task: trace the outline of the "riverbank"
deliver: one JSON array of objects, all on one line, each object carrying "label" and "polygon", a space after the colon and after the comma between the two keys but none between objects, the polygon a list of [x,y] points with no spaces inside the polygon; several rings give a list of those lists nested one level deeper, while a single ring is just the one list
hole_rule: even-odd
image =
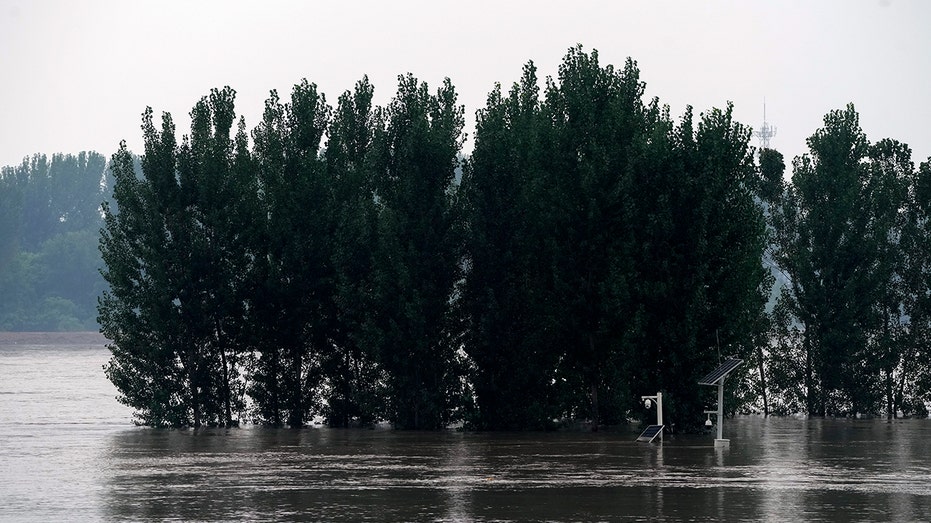
[{"label": "riverbank", "polygon": [[0,346],[12,345],[103,345],[107,343],[106,339],[99,331],[63,332],[6,332],[0,331]]}]

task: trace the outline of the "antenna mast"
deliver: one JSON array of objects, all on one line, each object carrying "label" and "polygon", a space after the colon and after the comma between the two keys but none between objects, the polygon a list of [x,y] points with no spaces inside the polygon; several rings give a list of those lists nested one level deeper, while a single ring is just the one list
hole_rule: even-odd
[{"label": "antenna mast", "polygon": [[776,135],[776,126],[770,126],[766,119],[766,103],[764,97],[763,110],[763,123],[760,129],[753,134],[760,140],[761,149],[770,149],[770,139]]}]

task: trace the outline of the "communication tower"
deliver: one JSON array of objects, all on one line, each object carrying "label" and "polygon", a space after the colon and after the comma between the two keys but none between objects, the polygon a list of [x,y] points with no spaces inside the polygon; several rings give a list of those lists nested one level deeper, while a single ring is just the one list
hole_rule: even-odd
[{"label": "communication tower", "polygon": [[760,141],[761,148],[766,149],[770,148],[770,139],[776,135],[776,126],[770,126],[766,119],[766,103],[764,98],[763,111],[763,123],[760,129],[754,132],[754,134]]}]

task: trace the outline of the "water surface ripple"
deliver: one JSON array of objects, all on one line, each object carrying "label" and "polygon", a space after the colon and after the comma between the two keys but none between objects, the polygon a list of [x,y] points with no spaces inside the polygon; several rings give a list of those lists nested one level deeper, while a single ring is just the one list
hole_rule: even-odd
[{"label": "water surface ripple", "polygon": [[634,443],[635,432],[498,434],[399,432],[387,430],[275,429],[256,427],[186,431],[132,427],[127,409],[113,401],[115,392],[100,370],[109,353],[98,345],[0,345],[0,521],[290,521],[655,521],[922,521],[931,513],[931,423],[927,420],[815,420],[742,418],[724,423],[730,449],[715,449],[709,436],[674,436],[660,445]]}]

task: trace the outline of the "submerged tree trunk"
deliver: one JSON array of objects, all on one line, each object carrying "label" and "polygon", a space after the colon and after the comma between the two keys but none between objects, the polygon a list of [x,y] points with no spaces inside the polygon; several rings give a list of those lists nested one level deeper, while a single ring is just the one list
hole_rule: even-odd
[{"label": "submerged tree trunk", "polygon": [[202,426],[202,417],[199,393],[199,388],[197,384],[197,379],[195,370],[192,368],[188,368],[188,378],[191,397],[191,403],[193,418],[193,427],[198,428]]},{"label": "submerged tree trunk", "polygon": [[184,350],[186,353],[186,366],[189,391],[191,398],[191,404],[193,419],[193,427],[198,428],[202,426],[202,416],[199,386],[199,382],[200,378],[198,373],[197,356],[193,343],[185,338],[184,344],[185,344]]},{"label": "submerged tree trunk", "polygon": [[[590,388],[590,393],[592,425],[592,431],[597,431],[599,426],[599,409],[598,386],[598,370],[593,366],[593,370],[589,373],[591,381]],[[589,353],[594,361],[595,359],[595,342],[593,333],[589,333],[588,337]]]},{"label": "submerged tree trunk", "polygon": [[895,416],[895,408],[893,394],[893,376],[891,368],[887,368],[885,372],[885,386],[887,409],[887,419],[893,419]]},{"label": "submerged tree trunk", "polygon": [[223,384],[222,388],[225,418],[224,422],[225,426],[230,427],[233,425],[232,417],[231,400],[230,375],[228,360],[226,354],[226,343],[222,333],[221,325],[219,319],[215,320],[216,337],[220,355],[223,374]]},{"label": "submerged tree trunk", "polygon": [[764,355],[762,347],[758,346],[757,350],[757,354],[759,365],[760,384],[760,388],[763,404],[764,417],[768,417],[768,405],[767,388],[765,376]]},{"label": "submerged tree trunk", "polygon": [[810,342],[807,339],[802,343],[805,351],[805,375],[806,397],[806,409],[809,416],[817,415],[816,409],[814,384],[812,363],[811,346]]},{"label": "submerged tree trunk", "polygon": [[291,353],[290,386],[287,392],[289,397],[288,407],[289,411],[288,416],[288,425],[293,428],[299,428],[303,426],[304,419],[303,414],[302,368],[303,362],[300,347],[291,347]]},{"label": "submerged tree trunk", "polygon": [[904,387],[907,379],[909,367],[908,363],[914,360],[914,354],[912,354],[908,357],[903,358],[902,366],[898,384],[896,386],[896,390],[894,394],[893,408],[895,413],[902,406],[904,391]]},{"label": "submerged tree trunk", "polygon": [[221,363],[223,368],[223,396],[225,411],[225,425],[228,427],[232,426],[231,398],[230,381],[230,376],[225,347],[220,346]]},{"label": "submerged tree trunk", "polygon": [[590,392],[591,396],[592,410],[592,432],[598,431],[599,425],[599,410],[598,389],[597,384],[593,383],[591,386],[591,390]]}]

